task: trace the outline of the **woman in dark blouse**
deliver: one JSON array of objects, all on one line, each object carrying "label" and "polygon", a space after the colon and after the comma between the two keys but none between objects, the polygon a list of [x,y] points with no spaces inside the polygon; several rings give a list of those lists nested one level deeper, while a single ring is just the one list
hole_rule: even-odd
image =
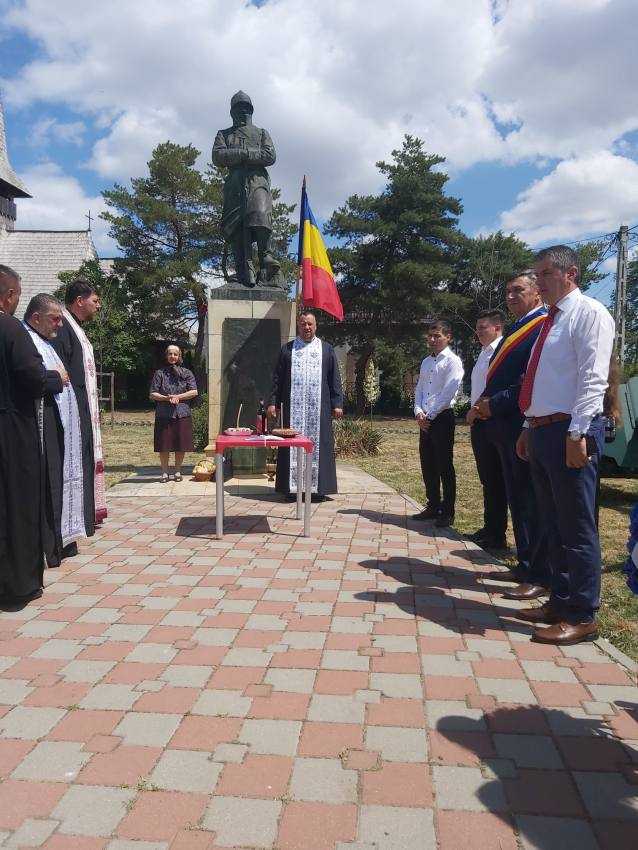
[{"label": "woman in dark blouse", "polygon": [[150,389],[150,399],[157,403],[156,410],[154,436],[154,450],[159,453],[162,472],[162,482],[168,482],[169,455],[172,450],[175,454],[175,466],[174,481],[181,481],[181,468],[185,452],[193,450],[193,439],[191,409],[187,402],[198,395],[195,378],[192,372],[181,365],[183,361],[180,348],[175,345],[168,345],[165,351],[166,366],[155,372]]}]

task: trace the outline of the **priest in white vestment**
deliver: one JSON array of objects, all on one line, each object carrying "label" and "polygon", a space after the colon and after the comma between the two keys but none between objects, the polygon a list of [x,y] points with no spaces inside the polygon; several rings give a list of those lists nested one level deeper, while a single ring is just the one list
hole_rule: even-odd
[{"label": "priest in white vestment", "polygon": [[[300,434],[313,440],[315,445],[312,461],[312,491],[314,500],[322,500],[326,495],[337,493],[337,482],[332,419],[343,417],[343,395],[337,359],[333,346],[316,337],[317,324],[314,313],[305,311],[299,316],[296,339],[282,347],[274,373],[268,414],[271,418],[278,417],[283,406],[283,426],[296,429]],[[278,449],[276,490],[291,498],[296,493],[298,485],[297,453],[286,449]],[[303,476],[299,474],[300,485],[303,489]]]}]

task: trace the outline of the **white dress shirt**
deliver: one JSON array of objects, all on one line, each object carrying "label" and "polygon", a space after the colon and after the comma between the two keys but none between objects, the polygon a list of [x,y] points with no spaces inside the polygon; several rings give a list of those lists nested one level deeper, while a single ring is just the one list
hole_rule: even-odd
[{"label": "white dress shirt", "polygon": [[414,408],[415,416],[424,413],[429,420],[433,419],[444,410],[451,407],[460,388],[464,373],[462,360],[447,347],[437,355],[430,355],[423,360],[420,369],[420,373],[415,392],[415,403]]},{"label": "white dress shirt", "polygon": [[490,360],[495,350],[503,336],[498,336],[495,340],[483,348],[476,361],[471,374],[471,404],[474,405],[485,390],[487,375]]},{"label": "white dress shirt", "polygon": [[526,416],[544,416],[559,412],[568,413],[572,416],[569,431],[573,433],[586,433],[594,416],[602,413],[604,394],[608,384],[608,375],[615,333],[614,321],[605,306],[575,289],[556,303],[558,310],[543,347],[534,380],[531,404],[525,412]]}]

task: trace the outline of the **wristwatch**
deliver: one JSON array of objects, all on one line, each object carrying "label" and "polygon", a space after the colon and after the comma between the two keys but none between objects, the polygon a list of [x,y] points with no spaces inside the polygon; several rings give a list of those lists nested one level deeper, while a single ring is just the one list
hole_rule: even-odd
[{"label": "wristwatch", "polygon": [[572,432],[568,432],[568,438],[575,442],[579,442],[581,440],[586,436],[584,433]]}]

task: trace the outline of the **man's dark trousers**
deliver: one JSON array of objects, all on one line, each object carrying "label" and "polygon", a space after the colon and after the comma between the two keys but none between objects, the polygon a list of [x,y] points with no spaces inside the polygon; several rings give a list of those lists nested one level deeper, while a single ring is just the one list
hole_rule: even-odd
[{"label": "man's dark trousers", "polygon": [[439,511],[443,516],[454,517],[456,490],[456,477],[453,462],[453,451],[455,427],[455,418],[452,409],[443,410],[432,422],[428,430],[420,432],[419,451],[422,474],[425,486],[428,507]]},{"label": "man's dark trousers", "polygon": [[501,462],[498,449],[488,438],[485,421],[475,420],[470,429],[471,443],[483,492],[485,537],[492,541],[502,541],[505,537],[507,526],[507,512],[508,506]]},{"label": "man's dark trousers", "polygon": [[529,440],[530,467],[537,500],[542,513],[541,518],[547,529],[548,560],[551,572],[551,602],[570,623],[592,622],[600,602],[601,564],[600,546],[595,519],[595,505],[598,469],[604,441],[604,424],[601,416],[592,421],[587,437],[587,451],[590,459],[585,467],[578,469],[566,467],[566,442],[569,420],[561,421],[530,429]]},{"label": "man's dark trousers", "polygon": [[508,504],[510,511],[517,552],[518,567],[516,571],[519,581],[549,588],[550,576],[547,560],[546,535],[544,527],[541,521],[531,477],[530,464],[520,459],[516,453],[516,442],[522,428],[523,418],[516,416],[511,417],[494,417],[485,421],[485,437],[497,450],[500,458]]}]

